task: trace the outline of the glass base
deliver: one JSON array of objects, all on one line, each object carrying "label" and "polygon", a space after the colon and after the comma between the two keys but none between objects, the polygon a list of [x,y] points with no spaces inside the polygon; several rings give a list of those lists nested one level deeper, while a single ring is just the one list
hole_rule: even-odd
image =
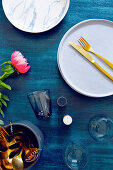
[{"label": "glass base", "polygon": [[104,115],[99,115],[95,116],[90,120],[89,125],[89,132],[91,136],[95,139],[99,141],[105,141],[110,140],[113,136],[113,121],[108,117]]},{"label": "glass base", "polygon": [[70,169],[77,170],[81,170],[86,166],[88,161],[87,156],[87,154],[85,150],[78,145],[72,142],[68,143],[65,149],[64,154],[64,160],[66,164]]},{"label": "glass base", "polygon": [[82,169],[86,166],[87,162],[87,157],[86,153],[79,148],[74,149],[72,152],[71,151],[68,155],[67,160],[67,164],[71,169],[78,170]]}]

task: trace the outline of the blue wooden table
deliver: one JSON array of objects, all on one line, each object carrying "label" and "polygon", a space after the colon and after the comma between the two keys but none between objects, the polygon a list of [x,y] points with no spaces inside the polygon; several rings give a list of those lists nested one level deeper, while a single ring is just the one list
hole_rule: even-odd
[{"label": "blue wooden table", "polygon": [[[12,91],[5,91],[9,97],[10,101],[6,110],[4,107],[5,116],[4,120],[6,125],[11,121],[12,123],[23,120],[28,120],[40,127],[44,134],[45,140],[44,149],[40,158],[36,165],[31,170],[68,170],[62,158],[62,149],[66,141],[72,140],[81,142],[86,148],[88,153],[88,164],[85,170],[113,170],[113,143],[109,143],[111,142],[101,144],[94,141],[90,136],[88,132],[88,124],[89,120],[93,115],[100,114],[104,114],[109,116],[113,119],[113,96],[98,99],[86,97],[81,95],[74,91],[65,83],[60,74],[58,69],[57,62],[57,50],[61,39],[68,29],[79,22],[87,19],[96,18],[107,19],[113,21],[113,0],[71,0],[69,11],[63,21],[57,26],[53,29],[47,32],[39,34],[33,34],[25,33],[13,27],[10,23],[6,18],[3,11],[1,1],[0,2],[0,63],[9,60],[11,55],[13,51],[17,50],[21,51],[23,55],[27,58],[31,66],[31,71],[25,75],[13,76],[9,78],[5,81],[12,86]],[[37,120],[28,101],[27,96],[28,93],[37,90],[46,89],[50,89],[52,102],[52,115],[50,119],[42,121]],[[57,106],[56,101],[57,97],[62,96],[62,95],[66,96],[68,100],[67,108],[61,110]],[[67,127],[62,123],[62,119],[65,114],[69,114],[73,117],[73,122],[71,126]]]}]

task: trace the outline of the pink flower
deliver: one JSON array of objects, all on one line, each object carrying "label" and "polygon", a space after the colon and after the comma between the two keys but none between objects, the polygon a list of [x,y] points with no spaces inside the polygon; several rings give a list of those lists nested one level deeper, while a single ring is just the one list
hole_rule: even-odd
[{"label": "pink flower", "polygon": [[24,56],[18,51],[16,51],[12,53],[11,58],[12,65],[15,67],[18,72],[22,73],[26,73],[30,68],[31,67],[26,65],[28,65],[26,57],[25,59]]}]

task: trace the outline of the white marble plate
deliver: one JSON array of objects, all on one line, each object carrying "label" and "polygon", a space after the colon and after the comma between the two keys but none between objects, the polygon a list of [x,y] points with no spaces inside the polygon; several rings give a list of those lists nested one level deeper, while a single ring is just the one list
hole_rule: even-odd
[{"label": "white marble plate", "polygon": [[43,32],[48,30],[54,27],[63,19],[67,12],[69,7],[70,0],[2,0],[2,3],[5,14],[8,19],[13,25],[19,29],[27,32],[36,33]]},{"label": "white marble plate", "polygon": [[[108,78],[104,75],[94,66],[78,52],[72,47],[69,44],[70,41],[74,42],[78,44],[77,40],[82,36],[89,42],[95,51],[113,63],[113,23],[112,21],[104,20],[92,19],[94,20],[87,20],[80,23],[71,28],[64,36],[59,46],[58,53],[58,66],[61,73],[64,79],[70,87],[74,89],[76,91],[87,96],[94,97],[103,97],[113,95],[113,82]],[[103,62],[103,61],[93,54],[89,53],[97,63],[113,76],[113,70]]]}]

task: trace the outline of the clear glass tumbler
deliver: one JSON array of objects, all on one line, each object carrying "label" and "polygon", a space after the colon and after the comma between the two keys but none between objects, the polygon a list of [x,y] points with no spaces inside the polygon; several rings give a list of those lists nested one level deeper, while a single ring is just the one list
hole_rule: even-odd
[{"label": "clear glass tumbler", "polygon": [[28,93],[28,98],[31,105],[35,114],[38,119],[45,119],[50,117],[52,113],[51,112],[51,106],[50,91],[48,90],[41,90],[39,91],[35,91],[29,94]]},{"label": "clear glass tumbler", "polygon": [[92,137],[96,140],[101,142],[106,141],[108,141],[112,139],[113,137],[113,123],[112,119],[105,115],[101,114],[99,115],[97,115],[91,118],[91,120],[89,122],[89,132],[91,136]]},{"label": "clear glass tumbler", "polygon": [[66,164],[70,169],[77,170],[81,170],[86,166],[88,161],[86,152],[82,147],[77,144],[73,142],[69,142],[65,147],[65,148],[63,152],[63,157]]}]

